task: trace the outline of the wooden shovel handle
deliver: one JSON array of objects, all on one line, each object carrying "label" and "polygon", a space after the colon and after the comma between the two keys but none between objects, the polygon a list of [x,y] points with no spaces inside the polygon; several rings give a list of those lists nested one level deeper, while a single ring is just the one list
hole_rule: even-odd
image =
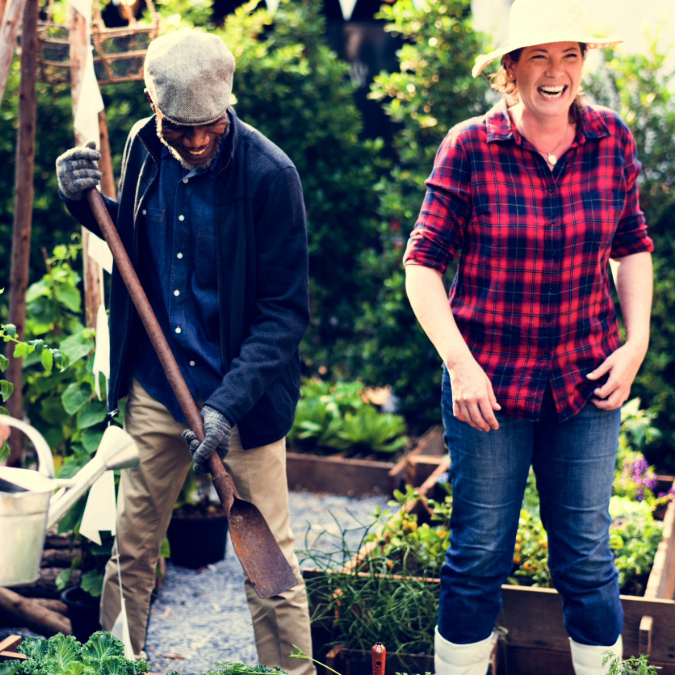
[{"label": "wooden shovel handle", "polygon": [[[95,218],[111,250],[112,255],[157,355],[188,424],[201,443],[205,439],[204,426],[199,410],[192,397],[169,345],[163,333],[122,242],[100,194],[96,188],[84,191]],[[234,496],[238,497],[237,491],[218,454],[214,453],[210,459],[210,468],[215,486],[224,509],[228,513],[233,501]]]}]

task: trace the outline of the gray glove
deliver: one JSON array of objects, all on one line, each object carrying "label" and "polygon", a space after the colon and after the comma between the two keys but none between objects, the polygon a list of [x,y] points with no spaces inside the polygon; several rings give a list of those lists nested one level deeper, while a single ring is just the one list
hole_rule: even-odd
[{"label": "gray glove", "polygon": [[84,190],[95,187],[100,181],[102,174],[97,167],[101,156],[97,150],[94,142],[90,141],[86,146],[74,148],[59,156],[56,161],[56,168],[58,183],[61,192],[68,200],[79,201]]},{"label": "gray glove", "polygon": [[204,423],[205,439],[201,444],[192,430],[188,429],[182,432],[182,436],[187,442],[194,461],[194,473],[210,473],[209,460],[212,454],[217,450],[220,458],[224,460],[229,451],[232,427],[228,419],[217,410],[205,405],[201,411],[201,415]]}]

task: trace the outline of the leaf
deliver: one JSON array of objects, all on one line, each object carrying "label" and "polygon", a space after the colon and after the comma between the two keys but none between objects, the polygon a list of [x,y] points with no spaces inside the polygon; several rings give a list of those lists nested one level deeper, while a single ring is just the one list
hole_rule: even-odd
[{"label": "leaf", "polygon": [[94,569],[87,572],[82,575],[80,586],[81,586],[82,590],[88,593],[93,597],[101,597],[103,587],[104,575],[97,570]]},{"label": "leaf", "polygon": [[19,342],[15,346],[13,357],[16,358],[22,358],[34,351],[32,347],[26,343]]},{"label": "leaf", "polygon": [[162,543],[160,547],[160,556],[165,558],[169,558],[171,557],[170,546],[168,539],[165,538],[162,542]]},{"label": "leaf", "polygon": [[94,455],[101,442],[103,436],[103,432],[94,428],[88,428],[83,431],[82,436],[82,443],[86,451]]},{"label": "leaf", "polygon": [[59,347],[64,356],[68,357],[69,361],[69,365],[72,365],[89,354],[94,345],[93,339],[90,336],[90,331],[84,330],[63,340]]},{"label": "leaf", "polygon": [[104,631],[97,631],[92,635],[84,646],[82,651],[84,659],[87,664],[98,668],[103,658],[114,656],[124,656],[124,648],[123,644],[119,639]]},{"label": "leaf", "polygon": [[56,286],[55,293],[56,299],[74,313],[79,313],[81,309],[81,296],[79,290],[74,286],[63,284],[59,284]]},{"label": "leaf", "polygon": [[72,576],[73,568],[68,568],[57,575],[55,580],[55,584],[58,590],[61,591],[65,589]]},{"label": "leaf", "polygon": [[13,659],[0,663],[0,675],[15,675],[19,670],[23,664],[23,662],[15,659]]},{"label": "leaf", "polygon": [[57,531],[60,534],[68,533],[76,529],[79,525],[86,505],[87,491],[84,496],[79,499],[64,516],[59,523]]},{"label": "leaf", "polygon": [[41,358],[41,362],[46,372],[50,373],[53,369],[54,359],[53,353],[48,349],[42,351]]},{"label": "leaf", "polygon": [[48,640],[43,638],[29,637],[25,637],[22,641],[18,648],[19,652],[31,659],[38,660],[42,659],[47,654],[48,648]]},{"label": "leaf", "polygon": [[64,410],[70,415],[74,415],[90,400],[90,390],[88,387],[84,387],[76,382],[74,382],[68,385],[61,398]]},{"label": "leaf", "polygon": [[42,296],[51,296],[51,285],[48,277],[43,277],[43,278],[29,286],[26,292],[25,299],[26,303],[30,303]]},{"label": "leaf", "polygon": [[102,660],[99,675],[127,675],[127,661],[122,657],[114,656],[112,657],[107,657]]},{"label": "leaf", "polygon": [[6,334],[13,338],[16,337],[17,333],[16,328],[14,324],[5,324],[3,327]]},{"label": "leaf", "polygon": [[4,354],[0,354],[0,372],[5,372],[7,368],[9,365],[9,360]]},{"label": "leaf", "polygon": [[81,659],[81,646],[75,637],[58,634],[49,639],[48,644],[48,650],[46,658],[46,665],[49,671],[50,675],[61,675],[70,664],[78,663]]},{"label": "leaf", "polygon": [[86,429],[102,422],[106,419],[107,411],[105,403],[101,401],[94,401],[88,403],[80,409],[77,415],[77,424],[79,429]]},{"label": "leaf", "polygon": [[11,395],[14,389],[14,384],[8,381],[4,380],[0,380],[0,394],[3,402],[7,401]]},{"label": "leaf", "polygon": [[75,663],[75,662],[67,665],[65,669],[62,671],[62,675],[83,675],[85,669],[85,665],[80,662]]}]

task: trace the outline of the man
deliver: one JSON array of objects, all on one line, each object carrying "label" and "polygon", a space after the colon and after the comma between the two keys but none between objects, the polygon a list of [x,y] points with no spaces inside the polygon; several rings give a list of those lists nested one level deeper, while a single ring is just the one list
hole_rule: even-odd
[{"label": "man", "polygon": [[[140,446],[141,464],[123,475],[124,502],[117,513],[120,562],[132,643],[136,654],[143,650],[155,567],[174,504],[190,465],[189,443],[197,472],[208,473],[208,459],[217,448],[243,499],[253,502],[262,512],[298,579],[296,588],[268,600],[260,600],[247,579],[246,588],[260,662],[300,675],[315,672],[310,662],[289,658],[294,643],[309,653],[311,649],[307,600],[296,557],[290,523],[285,467],[285,436],[291,427],[299,393],[299,344],[309,322],[305,213],[299,176],[290,159],[268,139],[239,120],[229,103],[236,60],[219,37],[188,29],[159,37],[150,45],[145,62],[146,95],[155,116],[138,122],[129,133],[123,160],[118,201],[104,199],[193,396],[200,406],[207,436],[201,445],[190,431],[116,268],[112,275],[110,302],[111,364],[108,404],[112,415],[121,396],[129,396],[124,425]],[[98,152],[91,148],[75,148],[56,160],[60,191],[71,213],[87,228],[100,233],[82,192],[99,183]],[[101,608],[101,626],[110,630],[120,610],[116,563],[108,563]]]}]

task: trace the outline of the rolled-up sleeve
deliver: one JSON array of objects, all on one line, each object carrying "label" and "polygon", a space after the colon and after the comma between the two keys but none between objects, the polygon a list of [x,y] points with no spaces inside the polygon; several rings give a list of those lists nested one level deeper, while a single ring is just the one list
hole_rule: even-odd
[{"label": "rolled-up sleeve", "polygon": [[624,128],[627,135],[624,143],[625,161],[626,197],[624,208],[615,234],[612,243],[610,257],[616,259],[643,252],[652,252],[654,248],[652,239],[648,236],[646,223],[643,211],[640,209],[639,192],[637,181],[642,166],[637,157],[636,143],[628,128]]},{"label": "rolled-up sleeve", "polygon": [[427,192],[416,224],[409,238],[403,261],[405,265],[414,264],[434,268],[444,274],[449,263],[459,255],[462,247],[466,226],[470,218],[472,208],[470,163],[456,135],[451,131],[441,145],[435,159],[433,171],[426,182]]}]

